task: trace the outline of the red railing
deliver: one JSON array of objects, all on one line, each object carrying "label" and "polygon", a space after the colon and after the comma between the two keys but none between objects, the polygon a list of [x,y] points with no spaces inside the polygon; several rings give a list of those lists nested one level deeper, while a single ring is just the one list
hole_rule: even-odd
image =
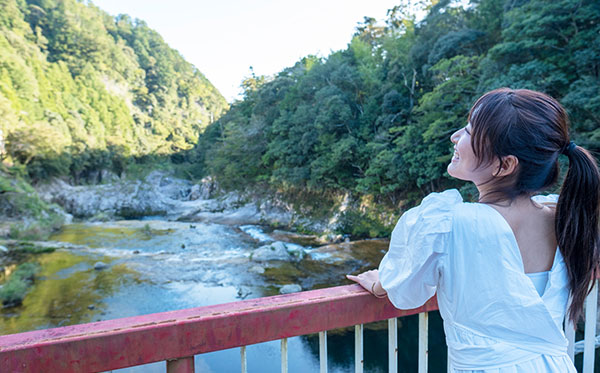
[{"label": "red railing", "polygon": [[88,372],[105,371],[160,361],[167,361],[167,371],[172,372],[193,372],[193,355],[318,332],[420,313],[437,309],[437,300],[433,298],[422,307],[412,310],[398,310],[386,299],[376,299],[357,285],[344,286],[248,300],[224,304],[98,322],[3,336],[0,337],[0,367],[2,372]]},{"label": "red railing", "polygon": [[[397,310],[387,299],[377,299],[357,285],[337,287],[216,305],[50,329],[0,336],[0,372],[100,372],[166,360],[167,372],[194,372],[194,355],[241,346],[242,372],[246,372],[245,345],[282,339],[282,372],[287,372],[287,338],[319,332],[321,372],[327,372],[326,331],[355,325],[355,372],[362,372],[362,324],[388,319],[389,344],[388,349],[390,373],[397,369],[397,333],[396,318],[419,313],[419,372],[427,372],[427,311],[438,310],[435,296],[419,309]],[[572,358],[575,351],[584,352],[583,373],[594,372],[594,358],[598,288],[597,283],[586,301],[585,339],[576,343],[573,325],[564,328],[570,343],[568,352]]]}]

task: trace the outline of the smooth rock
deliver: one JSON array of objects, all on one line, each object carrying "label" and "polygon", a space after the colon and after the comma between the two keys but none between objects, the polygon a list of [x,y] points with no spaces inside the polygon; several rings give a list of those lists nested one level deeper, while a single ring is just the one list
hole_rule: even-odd
[{"label": "smooth rock", "polygon": [[0,245],[0,251],[3,252],[8,252],[8,249],[4,246]]},{"label": "smooth rock", "polygon": [[300,285],[296,284],[285,284],[287,285],[283,285],[280,289],[280,294],[287,294],[291,293],[300,292],[302,291],[302,287]]},{"label": "smooth rock", "polygon": [[292,258],[288,252],[285,243],[277,241],[270,244],[262,246],[258,248],[252,253],[251,258],[254,261],[268,261],[275,260],[288,261],[292,259]]},{"label": "smooth rock", "polygon": [[250,268],[249,269],[250,272],[255,272],[253,273],[261,274],[265,273],[265,268],[261,266],[257,265],[254,266]]},{"label": "smooth rock", "polygon": [[104,269],[108,267],[108,265],[102,262],[98,262],[94,264],[94,269],[96,270],[100,270]]}]

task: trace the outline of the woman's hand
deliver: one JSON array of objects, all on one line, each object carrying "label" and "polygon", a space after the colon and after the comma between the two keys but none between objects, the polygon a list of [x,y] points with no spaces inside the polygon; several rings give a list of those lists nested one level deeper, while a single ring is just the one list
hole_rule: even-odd
[{"label": "woman's hand", "polygon": [[345,275],[350,280],[356,282],[376,297],[381,298],[385,297],[387,294],[385,290],[381,286],[379,281],[378,270],[376,269],[374,270],[366,271],[356,276],[354,275]]}]

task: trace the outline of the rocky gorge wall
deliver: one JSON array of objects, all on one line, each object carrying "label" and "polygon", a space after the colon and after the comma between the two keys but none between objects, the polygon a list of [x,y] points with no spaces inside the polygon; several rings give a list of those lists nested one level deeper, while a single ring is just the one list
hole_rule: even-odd
[{"label": "rocky gorge wall", "polygon": [[252,224],[262,224],[289,229],[301,227],[314,233],[328,235],[327,241],[338,239],[333,233],[336,229],[339,211],[332,211],[329,217],[324,219],[302,216],[288,203],[276,198],[260,198],[249,192],[222,192],[210,176],[197,183],[177,178],[165,171],[153,171],[141,180],[120,179],[115,175],[104,175],[103,180],[109,180],[105,183],[94,185],[72,185],[61,179],[54,179],[47,183],[36,186],[37,193],[45,201],[59,205],[69,214],[78,219],[104,221],[124,218],[131,219],[153,216],[159,216],[167,220],[214,222],[214,223],[235,225]]}]

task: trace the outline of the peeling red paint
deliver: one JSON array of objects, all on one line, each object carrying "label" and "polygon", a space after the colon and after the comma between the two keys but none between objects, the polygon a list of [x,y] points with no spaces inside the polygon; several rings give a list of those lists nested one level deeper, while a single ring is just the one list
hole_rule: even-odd
[{"label": "peeling red paint", "polygon": [[0,361],[4,362],[1,371],[38,372],[42,371],[60,372],[105,371],[160,361],[180,359],[181,369],[189,369],[189,360],[181,359],[203,353],[338,328],[404,316],[437,309],[437,302],[434,297],[422,307],[414,310],[398,310],[386,299],[377,299],[357,285],[344,286],[242,301],[238,302],[76,325],[10,335],[0,336]]}]

